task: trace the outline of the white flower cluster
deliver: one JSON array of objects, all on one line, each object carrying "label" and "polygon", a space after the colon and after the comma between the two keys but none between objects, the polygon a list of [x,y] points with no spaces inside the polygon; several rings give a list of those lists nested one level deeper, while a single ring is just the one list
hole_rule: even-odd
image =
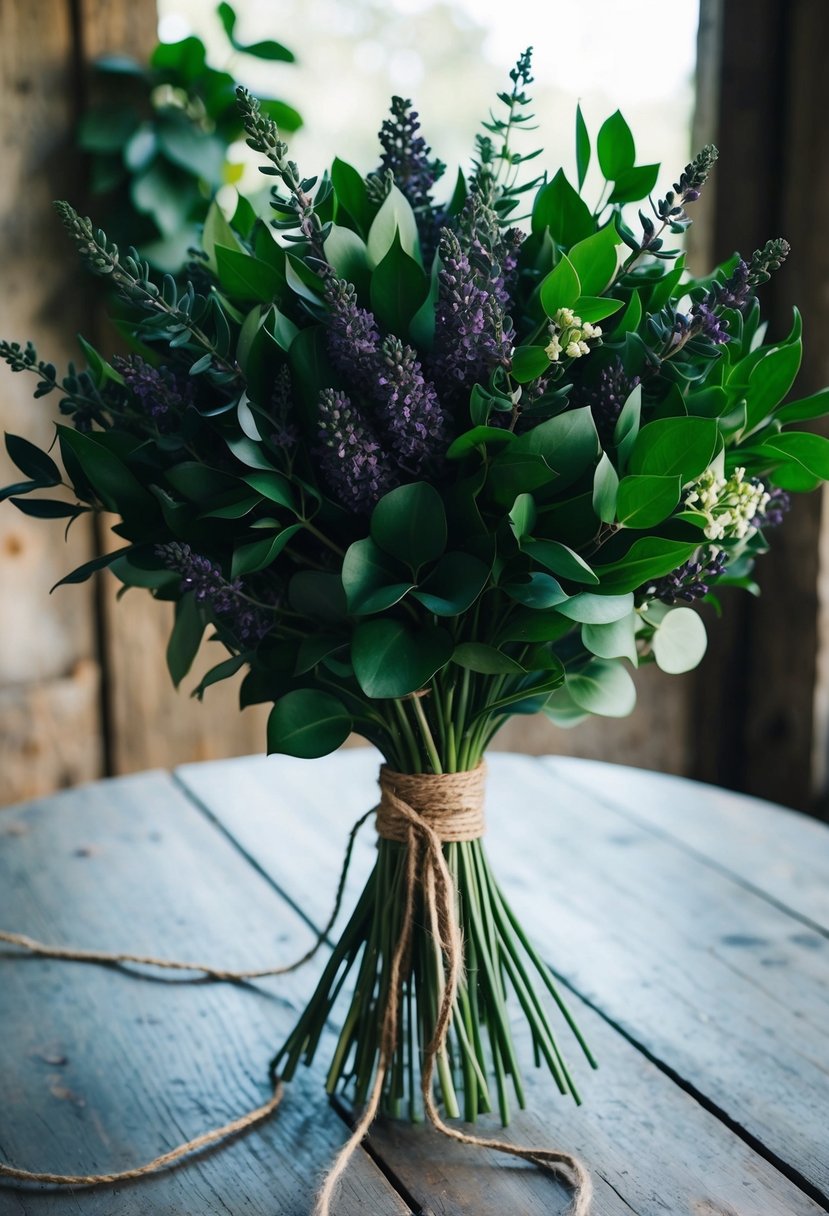
[{"label": "white flower cluster", "polygon": [[705,515],[707,519],[704,531],[707,538],[714,541],[744,538],[755,530],[752,521],[763,514],[770,498],[762,482],[755,479],[745,480],[745,468],[737,467],[729,479],[720,476],[712,469],[706,470],[691,486],[685,497],[685,505]]},{"label": "white flower cluster", "polygon": [[602,334],[601,327],[583,321],[569,308],[559,308],[550,324],[551,340],[544,350],[551,362],[558,362],[564,353],[566,357],[575,359],[590,353],[589,341],[600,338]]}]

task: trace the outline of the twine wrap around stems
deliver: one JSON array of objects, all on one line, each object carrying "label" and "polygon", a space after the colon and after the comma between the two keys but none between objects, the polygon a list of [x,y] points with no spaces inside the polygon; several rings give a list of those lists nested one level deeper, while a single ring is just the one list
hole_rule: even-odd
[{"label": "twine wrap around stems", "polygon": [[[420,892],[432,935],[442,954],[445,978],[432,1039],[423,1050],[421,1088],[426,1115],[438,1132],[461,1143],[502,1152],[531,1162],[560,1176],[573,1189],[572,1216],[589,1216],[593,1186],[587,1169],[575,1155],[561,1150],[520,1146],[498,1139],[474,1136],[445,1124],[435,1104],[432,1082],[437,1059],[445,1045],[463,967],[463,943],[458,918],[456,889],[443,852],[443,843],[476,840],[484,834],[483,804],[486,769],[482,762],[474,771],[446,774],[400,774],[383,765],[380,772],[381,800],[376,810],[378,835],[406,845],[403,915],[391,962],[389,991],[391,995],[381,1016],[379,1062],[365,1109],[326,1177],[315,1207],[313,1216],[330,1216],[331,1203],[338,1181],[374,1121],[380,1105],[386,1075],[398,1042],[401,992],[411,953],[416,903]],[[23,935],[0,930],[0,939],[38,955],[62,960],[108,964],[138,963],[180,970],[197,970],[219,982],[236,982],[294,971],[311,958],[323,943],[339,911],[356,834],[372,812],[367,813],[352,827],[332,915],[311,949],[293,963],[283,967],[251,971],[231,971],[210,966],[132,954],[103,952],[45,945]],[[0,1163],[0,1178],[61,1185],[93,1186],[145,1176],[173,1164],[191,1153],[263,1121],[277,1109],[282,1097],[282,1084],[277,1077],[272,1096],[264,1104],[226,1124],[206,1132],[143,1165],[118,1172],[92,1175],[65,1175],[31,1172]]]},{"label": "twine wrap around stems", "polygon": [[442,993],[432,1040],[424,1047],[421,1074],[421,1088],[426,1115],[438,1132],[463,1144],[492,1149],[527,1160],[560,1176],[573,1189],[572,1216],[589,1216],[593,1185],[586,1167],[574,1154],[560,1150],[519,1146],[498,1139],[473,1136],[445,1124],[434,1101],[432,1081],[437,1058],[445,1045],[463,966],[463,944],[458,918],[455,886],[441,846],[448,841],[477,840],[484,832],[483,806],[486,769],[483,762],[473,771],[448,774],[399,774],[383,766],[380,773],[381,801],[377,814],[378,835],[406,844],[405,899],[401,928],[391,962],[388,1001],[381,1017],[379,1060],[366,1107],[329,1172],[320,1193],[313,1216],[328,1216],[337,1183],[378,1113],[386,1075],[398,1041],[400,1000],[405,969],[410,955],[417,893],[421,892],[432,935],[443,955],[446,980]]}]

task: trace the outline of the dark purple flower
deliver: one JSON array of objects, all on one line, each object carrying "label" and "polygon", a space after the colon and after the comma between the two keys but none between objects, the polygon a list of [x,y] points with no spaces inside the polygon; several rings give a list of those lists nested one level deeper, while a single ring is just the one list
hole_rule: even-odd
[{"label": "dark purple flower", "polygon": [[483,274],[473,266],[471,258],[454,232],[444,227],[440,240],[441,269],[436,314],[435,339],[431,363],[432,378],[459,396],[475,382],[486,380],[494,366],[509,364],[514,335],[500,298],[504,290],[500,266],[496,274]]},{"label": "dark purple flower", "polygon": [[115,356],[111,364],[122,377],[132,401],[145,416],[155,421],[162,431],[171,425],[192,400],[192,382],[180,377],[170,368],[152,366],[139,355]]},{"label": "dark purple flower", "polygon": [[716,313],[707,298],[703,301],[693,306],[691,316],[696,324],[698,333],[716,344],[723,344],[727,342],[729,337],[728,330],[728,322]]},{"label": "dark purple flower", "polygon": [[391,117],[384,120],[379,133],[379,139],[383,150],[378,175],[391,171],[397,186],[409,201],[415,211],[431,207],[431,190],[446,168],[441,161],[429,159],[431,150],[420,133],[419,114],[411,108],[412,101],[395,95],[391,101]]},{"label": "dark purple flower", "polygon": [[356,387],[363,391],[370,391],[375,381],[380,349],[380,336],[376,321],[372,313],[358,305],[356,289],[347,281],[330,276],[326,284],[325,298],[329,308],[328,323],[328,351],[335,368]]},{"label": "dark purple flower", "polygon": [[674,605],[680,601],[690,603],[705,596],[708,592],[711,582],[725,573],[727,558],[722,550],[707,549],[697,559],[685,563],[667,575],[641,587],[636,594],[642,599],[656,599],[668,605]]},{"label": "dark purple flower", "polygon": [[344,392],[327,387],[320,394],[318,412],[320,442],[317,451],[324,477],[336,500],[342,505],[362,513],[368,513],[375,503],[397,483],[391,460],[381,446],[371,425],[360,415]]},{"label": "dark purple flower", "polygon": [[447,422],[434,385],[426,380],[415,351],[391,334],[384,340],[382,348],[382,364],[377,380],[379,390],[376,414],[378,423],[390,441],[390,448],[397,463],[411,473],[418,474],[431,464],[445,450],[448,440]]},{"label": "dark purple flower", "polygon": [[768,500],[761,514],[757,515],[751,522],[751,526],[757,528],[771,528],[780,526],[791,507],[791,496],[786,492],[778,487],[770,491]]},{"label": "dark purple flower", "polygon": [[243,644],[254,644],[262,639],[269,631],[272,623],[267,612],[248,602],[244,592],[241,578],[230,581],[224,577],[219,566],[205,556],[195,553],[189,545],[181,542],[170,542],[156,547],[157,554],[162,557],[166,566],[181,575],[180,589],[183,593],[192,592],[197,603],[206,606],[216,617]]},{"label": "dark purple flower", "polygon": [[275,428],[270,437],[271,441],[275,446],[289,450],[295,447],[299,438],[299,432],[291,417],[293,409],[293,401],[290,371],[287,365],[282,365],[277,372],[271,397],[270,415]]},{"label": "dark purple flower", "polygon": [[612,442],[616,422],[629,395],[640,382],[639,376],[628,374],[625,370],[621,359],[616,357],[613,363],[601,371],[597,384],[593,387],[583,387],[578,390],[578,396],[574,396],[573,405],[589,406],[603,447],[608,447]]}]

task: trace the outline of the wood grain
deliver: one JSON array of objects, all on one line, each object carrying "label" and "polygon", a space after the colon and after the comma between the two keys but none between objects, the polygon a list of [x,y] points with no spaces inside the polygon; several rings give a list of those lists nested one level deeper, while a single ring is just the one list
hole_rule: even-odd
[{"label": "wood grain", "polygon": [[[84,306],[77,284],[76,261],[52,208],[53,198],[79,195],[78,163],[69,146],[76,105],[70,4],[51,0],[0,0],[0,157],[0,241],[4,286],[0,299],[0,337],[21,342],[36,335],[40,355],[62,366],[75,355],[74,330]],[[7,504],[0,513],[0,738],[4,738],[0,801],[20,799],[71,780],[85,780],[101,772],[97,717],[97,680],[88,678],[89,666],[96,661],[93,597],[89,587],[63,589],[49,599],[49,587],[91,555],[92,536],[83,519],[73,526],[66,545],[61,527],[23,516]],[[57,401],[31,401],[35,382],[31,375],[12,375],[4,365],[0,371],[0,430],[24,435],[44,448],[52,444]],[[0,485],[21,477],[0,450]],[[73,716],[60,712],[68,696],[74,707]],[[54,755],[37,754],[48,746]]]},{"label": "wood grain", "polygon": [[[491,755],[488,809],[490,852],[510,899],[555,968],[611,1022],[660,1065],[652,1065],[628,1042],[585,1019],[601,1058],[600,1074],[585,1077],[573,1059],[587,1101],[582,1113],[550,1099],[549,1087],[533,1089],[539,1119],[522,1116],[513,1133],[581,1150],[634,1212],[741,1213],[794,1212],[814,1205],[687,1096],[679,1095],[662,1070],[666,1068],[763,1145],[768,1155],[825,1192],[828,1180],[823,1141],[829,1105],[825,1076],[828,1001],[824,938],[672,840],[666,840],[526,757]],[[376,756],[355,750],[309,764],[279,756],[183,768],[177,776],[286,895],[323,923],[347,828],[376,798]],[[458,1151],[436,1148],[429,1132],[420,1133],[404,1153],[397,1130],[374,1139],[390,1166],[428,1211],[459,1213],[469,1186],[481,1213],[504,1211],[503,1174]],[[536,1181],[522,1175],[520,1212],[545,1211]],[[371,860],[370,837],[355,856],[353,886],[364,876]],[[602,1189],[599,1211],[615,1211],[614,1200]],[[664,783],[655,782],[649,797],[661,802]]]},{"label": "wood grain", "polygon": [[825,932],[829,932],[829,832],[818,820],[761,800],[688,781],[677,782],[671,778],[619,766],[554,758],[543,761],[556,778],[581,788],[639,824],[652,827],[766,896],[786,907]]},{"label": "wood grain", "polygon": [[[0,955],[0,1021],[4,1028],[0,1077],[0,1142],[3,1158],[27,1168],[74,1172],[127,1168],[258,1104],[268,1095],[267,1061],[314,983],[315,966],[253,986],[230,986],[117,969],[12,957],[10,948]],[[0,923],[47,939],[112,949],[119,947],[183,957],[207,956],[229,966],[288,961],[304,952],[312,938],[307,926],[164,774],[106,782],[8,811],[0,819]],[[308,1216],[316,1186],[345,1134],[344,1125],[325,1100],[320,1074],[303,1072],[274,1117],[261,1127],[166,1172],[137,1182],[87,1191],[51,1192],[0,1186],[1,1216],[41,1216],[46,1213],[190,1216],[230,1212],[255,1216]],[[401,1216],[408,1211],[364,1152],[359,1152],[341,1192],[337,1213]]]}]

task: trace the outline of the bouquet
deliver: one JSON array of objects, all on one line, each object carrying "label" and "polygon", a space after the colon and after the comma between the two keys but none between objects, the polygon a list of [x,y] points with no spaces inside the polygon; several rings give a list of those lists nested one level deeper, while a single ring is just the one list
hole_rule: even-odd
[{"label": "bouquet", "polygon": [[[756,294],[789,251],[782,239],[694,279],[677,245],[717,157],[714,146],[703,148],[665,192],[655,192],[659,165],[637,163],[634,137],[618,111],[592,137],[576,110],[576,176],[525,171],[541,152],[516,150],[529,119],[530,53],[522,54],[477,141],[472,166],[439,201],[434,188],[444,170],[424,140],[410,102],[397,96],[380,131],[381,163],[366,177],[339,157],[321,178],[302,176],[269,114],[242,88],[237,101],[248,140],[272,181],[270,221],[241,196],[230,219],[213,203],[185,277],[155,279],[133,249],[125,254],[65,202],[57,209],[85,264],[112,286],[117,324],[132,353],[109,358],[80,338],[85,363],[62,376],[28,344],[3,343],[0,352],[14,371],[35,373],[37,397],[57,393],[64,420],[57,428],[58,462],[23,438],[7,436],[8,451],[25,479],[2,492],[25,514],[68,521],[93,511],[118,517],[112,531],[123,542],[65,577],[73,584],[106,567],[123,583],[176,605],[167,658],[174,683],[183,681],[207,630],[224,655],[194,692],[241,673],[240,706],[269,702],[268,750],[311,759],[334,751],[356,730],[384,756],[377,863],[301,1018],[272,1065],[284,1079],[313,1057],[335,1005],[341,1026],[326,1083],[369,1107],[438,1120],[435,1103],[466,1120],[525,1101],[510,1012],[519,1007],[531,1030],[536,1063],[578,1101],[558,1035],[564,1027],[590,1056],[546,965],[501,892],[483,847],[481,811],[485,749],[511,714],[542,714],[561,727],[593,715],[625,716],[635,704],[630,669],[650,662],[673,674],[698,664],[707,641],[698,608],[728,585],[754,590],[751,568],[789,507],[790,493],[813,490],[829,473],[829,440],[790,426],[829,411],[826,392],[785,404],[802,356],[800,319],[783,341],[767,343]],[[581,193],[593,155],[606,182],[594,208]],[[70,497],[39,496],[54,486]]]}]

